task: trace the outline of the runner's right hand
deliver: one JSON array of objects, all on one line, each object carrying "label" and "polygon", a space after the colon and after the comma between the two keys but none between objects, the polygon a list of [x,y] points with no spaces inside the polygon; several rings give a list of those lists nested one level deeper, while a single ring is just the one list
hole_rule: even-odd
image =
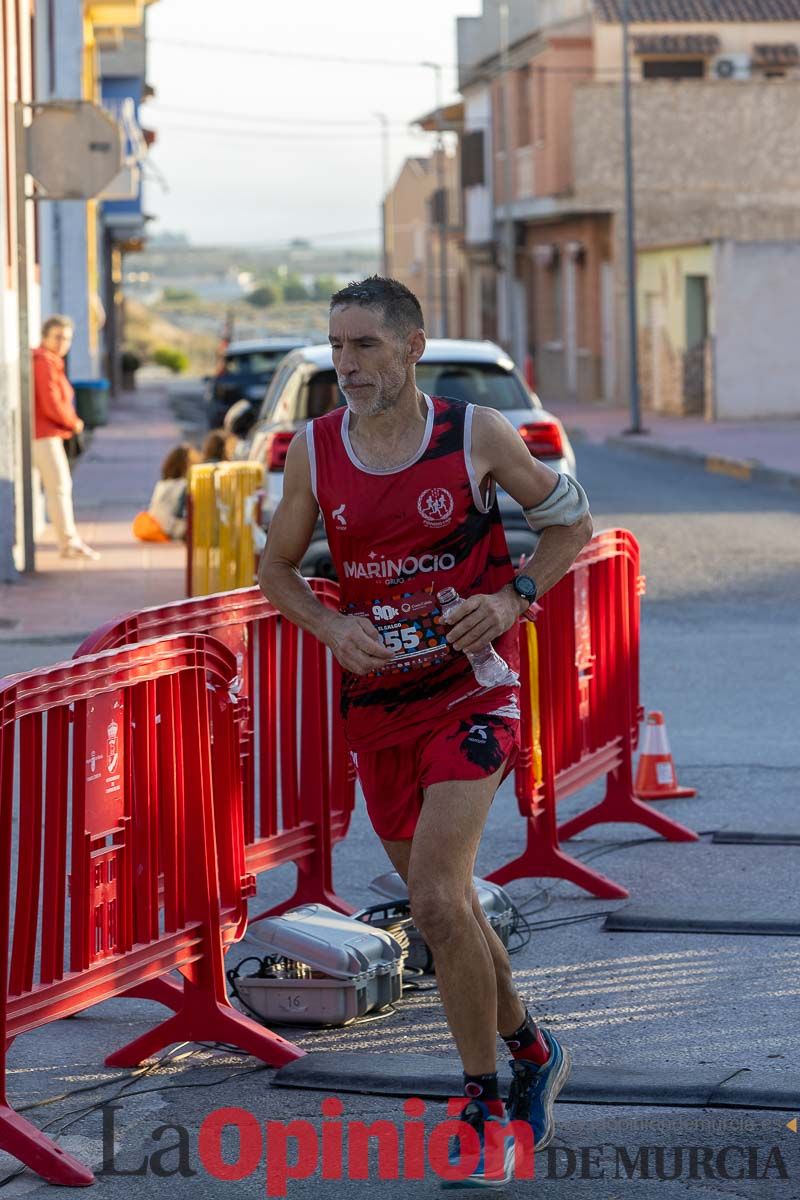
[{"label": "runner's right hand", "polygon": [[354,615],[336,614],[324,632],[323,639],[330,648],[337,660],[344,669],[356,675],[366,675],[386,665],[394,656],[393,652],[386,647],[377,631],[368,618]]}]

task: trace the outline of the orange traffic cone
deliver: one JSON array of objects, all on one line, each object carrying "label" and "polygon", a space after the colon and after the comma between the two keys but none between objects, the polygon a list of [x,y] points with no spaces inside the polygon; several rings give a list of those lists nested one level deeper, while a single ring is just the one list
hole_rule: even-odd
[{"label": "orange traffic cone", "polygon": [[645,800],[653,800],[690,797],[696,795],[696,789],[678,786],[674,764],[669,745],[663,714],[657,711],[649,713],[645,727],[634,790],[638,797]]}]

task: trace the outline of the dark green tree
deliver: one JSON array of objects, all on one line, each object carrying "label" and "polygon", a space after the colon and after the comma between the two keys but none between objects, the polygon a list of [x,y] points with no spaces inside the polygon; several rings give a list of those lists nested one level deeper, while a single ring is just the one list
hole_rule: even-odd
[{"label": "dark green tree", "polygon": [[247,302],[255,307],[266,308],[276,303],[279,297],[276,287],[271,283],[267,282],[263,282],[246,296]]},{"label": "dark green tree", "polygon": [[283,293],[285,301],[292,302],[303,301],[309,299],[307,290],[299,276],[290,273],[285,279],[283,285]]}]

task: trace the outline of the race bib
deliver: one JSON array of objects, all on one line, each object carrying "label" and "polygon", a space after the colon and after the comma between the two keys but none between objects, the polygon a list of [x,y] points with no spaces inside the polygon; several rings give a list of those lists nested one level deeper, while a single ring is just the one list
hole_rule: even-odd
[{"label": "race bib", "polygon": [[348,614],[365,616],[374,624],[386,647],[394,653],[394,660],[372,674],[378,675],[409,671],[438,664],[453,656],[455,652],[446,640],[448,625],[442,620],[441,611],[433,594],[428,592],[398,594],[378,599],[371,605],[350,605],[347,610]]}]

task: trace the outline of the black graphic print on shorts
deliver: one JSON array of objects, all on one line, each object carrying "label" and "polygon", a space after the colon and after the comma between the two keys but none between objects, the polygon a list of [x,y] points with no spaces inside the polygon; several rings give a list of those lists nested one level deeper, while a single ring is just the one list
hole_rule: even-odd
[{"label": "black graphic print on shorts", "polygon": [[514,723],[492,713],[474,713],[459,722],[459,727],[449,740],[459,740],[459,750],[468,761],[478,766],[488,775],[493,774],[507,758],[514,740]]}]

